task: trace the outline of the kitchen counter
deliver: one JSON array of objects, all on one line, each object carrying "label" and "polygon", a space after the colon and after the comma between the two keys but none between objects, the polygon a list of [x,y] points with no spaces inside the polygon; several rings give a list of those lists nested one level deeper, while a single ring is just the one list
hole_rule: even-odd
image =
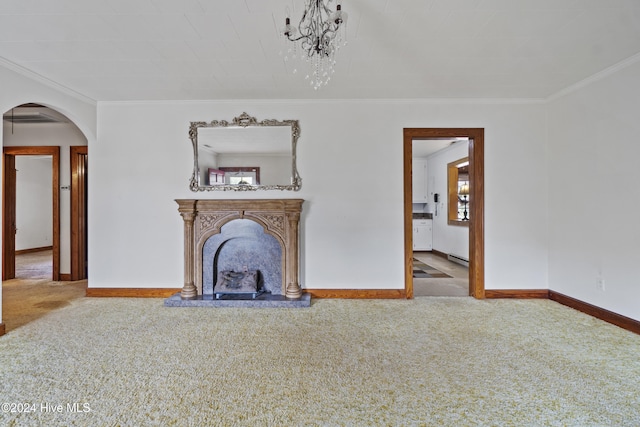
[{"label": "kitchen counter", "polygon": [[415,212],[411,215],[413,215],[412,219],[432,219],[433,215],[432,213],[417,213]]}]

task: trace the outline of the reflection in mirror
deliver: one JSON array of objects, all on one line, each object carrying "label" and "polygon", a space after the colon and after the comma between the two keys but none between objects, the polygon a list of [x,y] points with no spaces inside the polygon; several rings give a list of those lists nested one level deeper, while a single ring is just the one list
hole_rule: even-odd
[{"label": "reflection in mirror", "polygon": [[194,170],[191,180],[191,191],[233,190],[238,191],[248,191],[262,189],[299,190],[302,183],[296,168],[296,145],[300,130],[297,120],[265,120],[258,122],[255,118],[244,113],[231,121],[191,122],[189,134],[194,148]]},{"label": "reflection in mirror", "polygon": [[236,185],[260,185],[260,167],[221,167],[218,169],[208,169],[209,177],[208,185],[237,184]]}]

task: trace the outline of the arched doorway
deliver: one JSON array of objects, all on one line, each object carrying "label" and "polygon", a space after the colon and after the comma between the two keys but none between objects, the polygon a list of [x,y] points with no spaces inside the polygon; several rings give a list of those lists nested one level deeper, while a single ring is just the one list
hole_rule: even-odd
[{"label": "arched doorway", "polygon": [[[15,238],[16,228],[15,207],[15,159],[24,157],[51,156],[52,208],[52,242],[53,262],[51,280],[77,280],[86,278],[86,191],[87,139],[83,132],[67,117],[54,109],[35,103],[17,105],[3,114],[3,151],[4,155],[3,184],[3,281],[15,276]],[[61,169],[61,164],[67,166]]]}]

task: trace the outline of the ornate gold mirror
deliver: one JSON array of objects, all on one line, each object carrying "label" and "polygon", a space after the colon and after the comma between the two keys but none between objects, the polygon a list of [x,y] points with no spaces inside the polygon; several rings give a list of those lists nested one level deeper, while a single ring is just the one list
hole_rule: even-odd
[{"label": "ornate gold mirror", "polygon": [[297,120],[280,120],[268,119],[260,121],[245,112],[229,121],[221,120],[190,122],[189,134],[194,150],[194,168],[190,183],[191,191],[213,191],[300,190],[301,180],[296,168],[296,144],[301,131]]}]

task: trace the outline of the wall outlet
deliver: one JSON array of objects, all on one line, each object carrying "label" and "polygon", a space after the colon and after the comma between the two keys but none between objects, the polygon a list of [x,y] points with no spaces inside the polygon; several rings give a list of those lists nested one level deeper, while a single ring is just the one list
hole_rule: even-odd
[{"label": "wall outlet", "polygon": [[603,277],[602,276],[598,276],[596,280],[596,285],[597,289],[603,292],[605,291],[605,281]]}]

